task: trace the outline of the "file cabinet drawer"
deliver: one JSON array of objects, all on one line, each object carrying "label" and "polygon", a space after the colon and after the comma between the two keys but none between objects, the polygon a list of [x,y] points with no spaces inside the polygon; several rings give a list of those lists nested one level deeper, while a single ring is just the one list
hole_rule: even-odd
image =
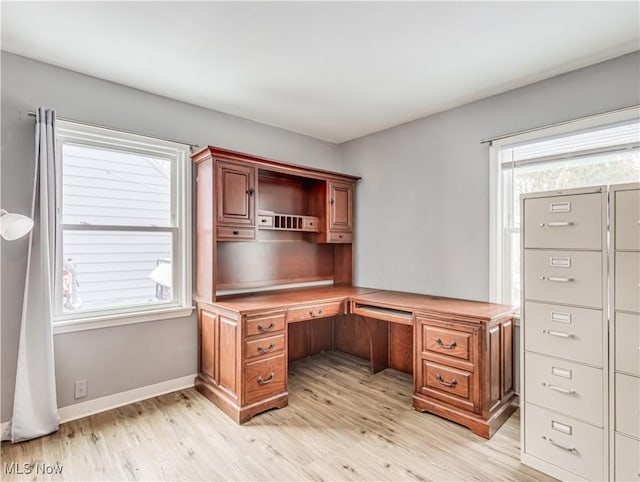
[{"label": "file cabinet drawer", "polygon": [[525,349],[531,351],[602,367],[603,361],[603,312],[599,310],[545,304],[533,302],[525,302],[524,309]]},{"label": "file cabinet drawer", "polygon": [[583,306],[602,309],[603,290],[602,285],[602,256],[600,252],[554,251],[548,250],[525,250],[524,255],[525,274],[524,278],[525,300],[544,301]]},{"label": "file cabinet drawer", "polygon": [[640,190],[630,190],[628,191],[616,191],[615,196],[615,248],[621,250],[640,250]]},{"label": "file cabinet drawer", "polygon": [[640,437],[640,378],[630,376],[623,374],[615,373],[615,429],[620,432],[638,438]]},{"label": "file cabinet drawer", "polygon": [[602,246],[602,227],[601,223],[602,193],[589,193],[569,196],[560,196],[525,199],[524,204],[525,213],[524,220],[524,248],[566,248],[600,250]]},{"label": "file cabinet drawer", "polygon": [[621,481],[627,481],[640,482],[640,441],[618,434],[615,434],[615,475],[614,480]]},{"label": "file cabinet drawer", "polygon": [[640,312],[640,252],[617,252],[615,255],[615,309],[620,310],[636,312]]},{"label": "file cabinet drawer", "polygon": [[526,401],[560,412],[601,427],[603,426],[603,373],[601,369],[586,366],[529,352],[525,356],[525,372],[524,379],[525,385]]},{"label": "file cabinet drawer", "polygon": [[615,313],[615,369],[635,375],[640,377],[640,315],[636,315],[624,313]]},{"label": "file cabinet drawer", "polygon": [[275,357],[263,360],[249,362],[245,364],[245,403],[248,404],[272,397],[286,391],[286,360],[284,355],[280,355]]},{"label": "file cabinet drawer", "polygon": [[527,420],[527,428],[524,441],[526,453],[573,473],[588,480],[605,480],[603,455],[604,449],[604,430],[528,403],[525,408]]}]

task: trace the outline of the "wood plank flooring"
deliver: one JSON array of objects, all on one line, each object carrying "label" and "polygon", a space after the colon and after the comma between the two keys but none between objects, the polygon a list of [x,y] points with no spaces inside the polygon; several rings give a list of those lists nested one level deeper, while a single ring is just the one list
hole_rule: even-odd
[{"label": "wood plank flooring", "polygon": [[412,383],[410,375],[389,369],[372,376],[368,370],[368,362],[339,352],[329,352],[291,363],[289,367],[289,407],[259,415],[243,426],[236,425],[211,403],[193,389],[172,393],[64,424],[56,434],[21,444],[2,444],[2,464],[62,464],[62,475],[9,475],[2,471],[2,480],[373,480],[439,480],[443,481],[554,480],[519,463],[519,423],[517,411],[489,442],[474,435],[471,431],[433,415],[415,412],[411,408]]}]

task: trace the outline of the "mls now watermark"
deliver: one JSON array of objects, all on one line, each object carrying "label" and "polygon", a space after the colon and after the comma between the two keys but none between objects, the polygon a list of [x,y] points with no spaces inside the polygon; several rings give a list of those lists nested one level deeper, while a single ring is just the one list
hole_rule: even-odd
[{"label": "mls now watermark", "polygon": [[63,466],[57,462],[55,464],[37,463],[17,463],[13,462],[11,463],[3,463],[3,474],[8,475],[61,475],[63,470]]}]

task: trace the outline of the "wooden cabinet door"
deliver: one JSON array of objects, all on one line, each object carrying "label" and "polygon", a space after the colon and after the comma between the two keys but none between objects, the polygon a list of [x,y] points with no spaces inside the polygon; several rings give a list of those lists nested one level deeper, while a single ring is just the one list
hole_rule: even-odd
[{"label": "wooden cabinet door", "polygon": [[255,168],[251,166],[242,164],[223,161],[218,161],[217,166],[217,219],[219,223],[237,225],[254,225],[255,192]]},{"label": "wooden cabinet door", "polygon": [[353,226],[353,184],[340,183],[331,181],[329,183],[329,231],[333,231],[352,232]]}]

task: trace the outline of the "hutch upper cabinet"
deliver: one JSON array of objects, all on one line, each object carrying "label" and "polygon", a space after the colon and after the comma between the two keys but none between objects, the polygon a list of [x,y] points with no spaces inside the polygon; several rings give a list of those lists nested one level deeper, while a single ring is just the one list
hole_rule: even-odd
[{"label": "hutch upper cabinet", "polygon": [[353,228],[353,184],[349,184],[334,182],[329,182],[329,223],[328,230],[332,232],[337,231],[352,233]]},{"label": "hutch upper cabinet", "polygon": [[246,226],[254,226],[255,200],[255,167],[243,164],[223,161],[219,161],[217,165],[217,182],[218,200],[217,219],[219,224]]}]

